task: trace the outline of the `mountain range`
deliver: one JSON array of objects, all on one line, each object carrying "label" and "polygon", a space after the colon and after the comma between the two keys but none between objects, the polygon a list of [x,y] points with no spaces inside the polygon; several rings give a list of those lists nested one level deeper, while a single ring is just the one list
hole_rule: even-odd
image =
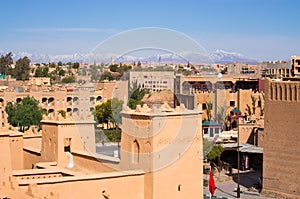
[{"label": "mountain range", "polygon": [[[207,53],[183,52],[179,54],[174,54],[168,53],[156,55],[139,57],[131,55],[126,55],[115,58],[115,62],[137,62],[139,61],[145,63],[155,62],[166,63],[185,63],[189,62],[191,63],[200,64],[217,63],[222,64],[234,62],[241,62],[251,64],[257,63],[257,60],[254,58],[248,57],[240,53],[229,52],[222,50],[216,50],[217,51]],[[56,62],[60,61],[64,63],[69,62],[99,62],[110,63],[111,61],[112,54],[107,55],[87,54],[78,53],[72,54],[51,55],[49,54],[34,54],[26,52],[18,52],[13,54],[13,59],[16,60],[25,56],[27,56],[33,62],[41,63]],[[5,54],[8,52],[0,51],[0,56]]]}]

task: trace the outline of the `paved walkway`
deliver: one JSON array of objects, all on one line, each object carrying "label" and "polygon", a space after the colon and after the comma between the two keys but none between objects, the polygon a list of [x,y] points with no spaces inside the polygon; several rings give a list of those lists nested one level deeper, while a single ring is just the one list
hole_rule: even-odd
[{"label": "paved walkway", "polygon": [[[241,192],[240,197],[242,199],[267,199],[266,197],[260,196],[260,195],[258,191],[248,191],[248,188],[252,187],[255,183],[259,182],[260,173],[251,171],[252,172],[241,172],[240,175],[240,188]],[[231,199],[236,198],[237,194],[236,190],[237,186],[237,175],[233,173],[233,180],[225,182],[219,182],[215,183],[217,188],[214,195],[217,198],[229,198]],[[204,187],[204,195],[209,196],[209,189],[208,187]],[[208,199],[209,197],[205,197],[203,198]]]}]

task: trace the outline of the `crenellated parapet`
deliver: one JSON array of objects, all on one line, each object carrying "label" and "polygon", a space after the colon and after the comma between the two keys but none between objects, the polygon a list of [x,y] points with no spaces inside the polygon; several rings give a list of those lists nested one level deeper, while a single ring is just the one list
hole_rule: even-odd
[{"label": "crenellated parapet", "polygon": [[296,81],[276,81],[268,79],[266,85],[266,96],[267,100],[275,101],[294,102],[299,102],[300,100],[299,94],[300,92],[300,82]]}]

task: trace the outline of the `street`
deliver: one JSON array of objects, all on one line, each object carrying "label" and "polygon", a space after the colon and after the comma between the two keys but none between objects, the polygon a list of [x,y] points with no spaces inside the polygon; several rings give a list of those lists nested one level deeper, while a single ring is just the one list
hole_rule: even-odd
[{"label": "street", "polygon": [[[249,191],[248,189],[258,182],[260,176],[260,172],[250,171],[246,171],[248,172],[241,172],[240,175],[240,188],[241,192],[240,194],[240,198],[245,199],[269,199],[266,197],[260,196],[260,193],[257,191]],[[217,198],[223,198],[223,199],[227,198],[234,199],[232,198],[237,198],[237,194],[236,190],[237,186],[237,176],[234,172],[233,176],[233,180],[228,181],[224,182],[216,182],[215,184],[217,188],[214,195]],[[208,187],[204,187],[204,191],[205,199],[208,199],[210,194],[209,193],[209,189]]]}]

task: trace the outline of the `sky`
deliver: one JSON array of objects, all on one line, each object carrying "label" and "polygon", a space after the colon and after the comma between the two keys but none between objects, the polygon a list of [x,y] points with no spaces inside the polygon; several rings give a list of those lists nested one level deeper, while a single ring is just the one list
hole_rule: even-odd
[{"label": "sky", "polygon": [[183,1],[175,0],[171,1],[155,0],[148,1],[136,0],[81,0],[25,0],[1,1],[0,24],[0,51],[25,52],[36,54],[64,54],[87,53],[100,43],[118,33],[136,28],[151,27],[157,27],[171,29],[182,33],[194,39],[205,49],[210,52],[220,49],[231,52],[237,52],[262,61],[289,59],[293,55],[300,55],[300,28],[299,24],[300,16],[299,8],[300,4],[299,0],[187,0]]}]

